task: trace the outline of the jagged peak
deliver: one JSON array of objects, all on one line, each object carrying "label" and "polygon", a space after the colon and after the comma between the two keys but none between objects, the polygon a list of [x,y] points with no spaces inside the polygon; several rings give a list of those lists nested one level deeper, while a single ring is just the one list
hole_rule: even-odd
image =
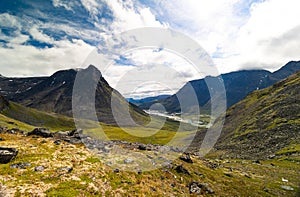
[{"label": "jagged peak", "polygon": [[84,70],[86,70],[91,71],[97,73],[101,76],[102,76],[101,71],[95,66],[91,64]]}]

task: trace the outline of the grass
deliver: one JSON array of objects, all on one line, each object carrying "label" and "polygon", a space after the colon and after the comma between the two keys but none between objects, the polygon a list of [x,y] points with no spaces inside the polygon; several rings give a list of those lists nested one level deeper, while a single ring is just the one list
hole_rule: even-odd
[{"label": "grass", "polygon": [[58,114],[42,112],[34,109],[28,108],[12,102],[10,102],[9,106],[10,107],[1,113],[7,117],[8,117],[27,124],[28,125],[32,125],[40,127],[46,127],[53,130],[69,130],[75,128],[74,121],[72,118],[69,118]]},{"label": "grass", "polygon": [[[0,164],[0,178],[7,189],[15,191],[15,196],[37,196],[43,194],[50,196],[164,196],[186,196],[190,194],[187,185],[194,180],[200,183],[206,183],[215,193],[211,196],[297,196],[299,181],[299,165],[295,162],[290,161],[287,157],[265,161],[261,161],[261,164],[256,164],[249,160],[229,160],[201,159],[192,157],[194,164],[186,163],[180,160],[173,161],[173,168],[165,168],[141,173],[121,171],[118,173],[114,173],[114,168],[104,165],[101,159],[95,156],[82,145],[75,146],[64,142],[59,146],[54,145],[52,139],[48,139],[29,137],[18,135],[0,134],[5,141],[0,142],[0,146],[13,146],[19,149],[19,154],[15,160],[8,164]],[[33,165],[25,169],[10,169],[10,163],[29,162]],[[74,171],[60,176],[56,169],[65,166],[72,166]],[[190,175],[179,173],[174,169],[177,165],[181,165],[190,172]],[[40,165],[45,166],[45,172],[35,172],[34,167]],[[282,189],[280,185],[287,185],[293,187],[295,191],[287,191]],[[217,163],[219,167],[213,169],[209,167],[209,163]],[[289,179],[287,183],[281,181],[281,178]],[[231,178],[224,174],[232,174]],[[202,195],[209,196],[207,193]]]}]

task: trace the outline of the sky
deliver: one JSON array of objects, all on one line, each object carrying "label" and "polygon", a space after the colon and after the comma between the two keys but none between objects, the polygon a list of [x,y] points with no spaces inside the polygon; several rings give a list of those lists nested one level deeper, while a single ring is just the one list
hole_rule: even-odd
[{"label": "sky", "polygon": [[[238,70],[249,69],[263,69],[275,71],[291,60],[299,60],[300,42],[300,0],[153,0],[14,0],[2,0],[0,7],[0,74],[7,76],[48,76],[61,69],[88,67],[90,54],[97,49],[104,49],[110,39],[111,40],[119,33],[137,28],[152,27],[171,29],[186,35],[197,42],[207,53],[214,63],[219,73],[225,73]],[[107,69],[103,70],[102,62],[94,62],[110,85],[118,90],[127,97],[143,97],[174,93],[189,80],[202,78],[205,74],[197,72],[189,61],[183,57],[165,48],[143,48],[128,52],[116,57],[113,64]]]}]

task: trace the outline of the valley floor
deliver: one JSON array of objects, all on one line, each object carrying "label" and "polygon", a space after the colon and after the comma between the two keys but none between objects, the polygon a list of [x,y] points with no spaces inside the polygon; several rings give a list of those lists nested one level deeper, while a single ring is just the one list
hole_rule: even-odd
[{"label": "valley floor", "polygon": [[[14,134],[2,133],[0,136],[3,139],[0,143],[0,147],[13,147],[19,150],[17,157],[8,164],[0,164],[0,196],[190,196],[199,196],[197,195],[209,196],[299,196],[299,172],[300,168],[298,157],[293,157],[283,156],[279,158],[263,161],[241,160],[235,160],[201,159],[191,155],[192,163],[178,159],[163,168],[150,171],[123,171],[111,166],[111,163],[101,160],[97,157],[82,144],[71,144],[64,141],[58,142],[52,138],[43,138],[35,136],[27,136],[20,134]],[[151,151],[143,150],[137,150],[149,154],[153,154]],[[135,165],[136,161],[127,162],[127,165]],[[127,159],[125,154],[124,162]]]}]

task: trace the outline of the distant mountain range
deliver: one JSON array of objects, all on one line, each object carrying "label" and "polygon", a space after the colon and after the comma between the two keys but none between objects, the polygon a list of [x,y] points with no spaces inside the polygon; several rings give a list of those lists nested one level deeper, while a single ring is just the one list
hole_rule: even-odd
[{"label": "distant mountain range", "polygon": [[[227,100],[227,107],[229,107],[240,101],[247,96],[247,95],[255,90],[266,88],[300,70],[300,61],[292,61],[287,64],[277,71],[272,73],[268,71],[264,70],[246,70],[233,72],[225,74],[215,77],[208,76],[203,79],[195,80],[189,82],[184,86],[175,94],[169,97],[156,100],[139,104],[140,107],[144,109],[149,109],[153,104],[157,103],[161,103],[169,113],[177,112],[181,112],[180,104],[179,103],[178,98],[183,98],[183,100],[188,100],[191,96],[190,87],[192,86],[197,96],[200,107],[204,110],[210,111],[210,105],[211,99],[207,85],[206,80],[214,79],[218,78],[223,79],[226,92]],[[191,109],[199,106],[189,106]]]},{"label": "distant mountain range", "polygon": [[139,105],[144,103],[158,101],[158,100],[167,98],[171,96],[172,95],[157,95],[159,96],[149,97],[143,98],[141,99],[127,98],[127,101],[134,104]]},{"label": "distant mountain range", "polygon": [[[10,100],[21,104],[24,106],[47,112],[53,112],[72,117],[72,102],[73,88],[76,76],[79,73],[86,78],[85,83],[96,83],[95,104],[96,113],[100,122],[111,124],[116,124],[111,107],[111,103],[112,95],[117,102],[115,108],[120,116],[128,112],[128,109],[132,118],[137,122],[142,123],[147,120],[148,115],[135,105],[128,103],[122,95],[108,85],[106,81],[102,76],[100,71],[94,66],[90,65],[88,68],[79,70],[72,69],[59,71],[48,77],[18,78],[12,78],[0,77],[0,87],[1,91],[0,93]],[[125,114],[122,120],[122,125],[130,124],[130,120],[126,119]],[[83,89],[79,99],[84,100],[87,94]],[[89,113],[87,106],[75,106],[79,108],[84,109]]]}]

